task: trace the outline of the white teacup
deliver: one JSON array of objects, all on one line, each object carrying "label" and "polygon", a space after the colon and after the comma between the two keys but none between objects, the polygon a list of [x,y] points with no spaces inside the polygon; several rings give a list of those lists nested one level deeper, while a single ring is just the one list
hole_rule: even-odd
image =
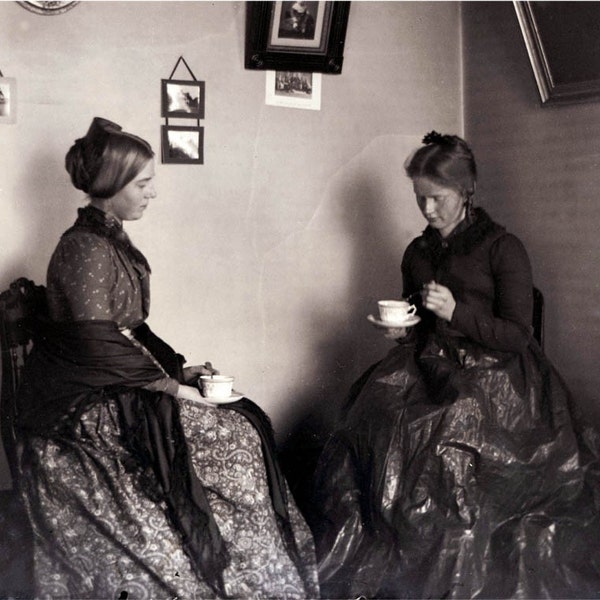
[{"label": "white teacup", "polygon": [[408,304],[409,302],[402,300],[382,300],[378,302],[379,313],[381,321],[388,323],[401,324],[411,318],[415,314],[417,309],[415,305]]},{"label": "white teacup", "polygon": [[229,398],[232,394],[232,388],[235,377],[222,375],[202,375],[199,380],[200,388],[202,396],[209,398],[217,398],[222,399]]}]

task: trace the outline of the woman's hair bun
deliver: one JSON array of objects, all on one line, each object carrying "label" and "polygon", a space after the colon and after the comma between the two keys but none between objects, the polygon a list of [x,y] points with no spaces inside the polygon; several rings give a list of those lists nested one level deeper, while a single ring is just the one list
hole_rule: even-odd
[{"label": "woman's hair bun", "polygon": [[477,169],[474,156],[465,140],[456,135],[441,134],[433,129],[422,138],[423,145],[407,158],[404,164],[406,173],[410,178],[421,177],[428,177],[443,185],[450,186],[468,195],[473,195],[475,188],[475,183],[477,176]]},{"label": "woman's hair bun", "polygon": [[89,166],[90,162],[87,155],[86,148],[86,138],[78,138],[69,150],[65,158],[65,167],[70,176],[74,187],[81,190],[87,194],[94,177],[89,170]]},{"label": "woman's hair bun", "polygon": [[425,144],[450,145],[453,143],[455,136],[445,135],[441,134],[434,130],[432,130],[423,137],[422,143]]}]

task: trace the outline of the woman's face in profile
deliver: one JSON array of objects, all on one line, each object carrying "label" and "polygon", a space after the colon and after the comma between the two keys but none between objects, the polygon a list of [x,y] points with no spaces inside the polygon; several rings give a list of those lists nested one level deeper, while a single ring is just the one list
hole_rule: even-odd
[{"label": "woman's face in profile", "polygon": [[431,227],[437,229],[443,237],[448,236],[465,216],[465,200],[459,192],[453,188],[443,186],[426,177],[414,177],[413,186],[419,208]]},{"label": "woman's face in profile", "polygon": [[150,199],[156,197],[156,192],[154,186],[154,178],[155,174],[154,165],[154,160],[151,159],[134,179],[108,200],[105,211],[121,221],[134,220],[140,219],[149,203]]}]

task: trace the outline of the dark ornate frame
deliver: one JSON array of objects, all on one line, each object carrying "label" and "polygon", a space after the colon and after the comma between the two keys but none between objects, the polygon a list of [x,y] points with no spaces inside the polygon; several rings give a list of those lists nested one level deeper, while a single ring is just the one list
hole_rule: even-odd
[{"label": "dark ornate frame", "polygon": [[245,69],[311,72],[319,72],[339,75],[342,71],[344,47],[350,6],[350,1],[319,2],[326,14],[321,34],[322,39],[318,49],[292,45],[280,46],[269,42],[272,31],[276,5],[282,2],[247,1],[246,21]]}]

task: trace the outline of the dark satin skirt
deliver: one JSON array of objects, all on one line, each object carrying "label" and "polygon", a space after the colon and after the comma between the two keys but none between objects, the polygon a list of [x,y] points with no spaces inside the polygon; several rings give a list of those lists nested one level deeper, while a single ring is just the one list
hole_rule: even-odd
[{"label": "dark satin skirt", "polygon": [[420,353],[411,345],[399,345],[357,382],[345,407],[343,422],[326,446],[318,464],[313,518],[322,588],[325,597],[418,598],[588,598],[600,596],[600,470],[596,449],[600,448],[599,435],[577,419],[567,387],[535,344],[522,354],[489,351],[465,339],[432,336]]}]

